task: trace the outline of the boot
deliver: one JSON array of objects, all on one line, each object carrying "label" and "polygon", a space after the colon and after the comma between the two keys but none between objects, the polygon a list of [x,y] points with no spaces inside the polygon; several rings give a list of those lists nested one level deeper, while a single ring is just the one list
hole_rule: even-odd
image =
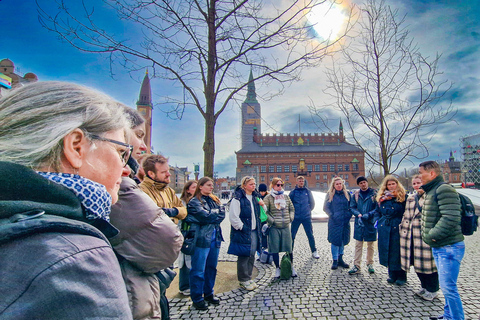
[{"label": "boot", "polygon": [[338,262],[338,266],[345,268],[349,268],[349,265],[343,261],[343,254],[340,254],[339,257]]},{"label": "boot", "polygon": [[338,260],[333,260],[333,262],[331,268],[332,270],[336,270],[338,267]]}]

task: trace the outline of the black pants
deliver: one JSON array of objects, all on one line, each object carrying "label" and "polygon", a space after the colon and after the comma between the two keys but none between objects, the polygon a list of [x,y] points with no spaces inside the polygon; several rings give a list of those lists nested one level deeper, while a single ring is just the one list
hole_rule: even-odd
[{"label": "black pants", "polygon": [[431,274],[417,273],[417,275],[421,283],[421,287],[425,289],[430,292],[435,292],[439,290],[439,284],[438,273],[436,272]]},{"label": "black pants", "polygon": [[407,281],[407,275],[405,271],[403,270],[395,270],[393,271],[389,269],[388,272],[389,277],[395,281],[397,280],[406,281]]},{"label": "black pants", "polygon": [[311,251],[312,253],[316,250],[315,241],[313,233],[312,219],[294,219],[292,223],[291,222],[292,243],[292,250],[294,245],[294,241],[300,225],[303,225],[305,233],[306,233]]}]

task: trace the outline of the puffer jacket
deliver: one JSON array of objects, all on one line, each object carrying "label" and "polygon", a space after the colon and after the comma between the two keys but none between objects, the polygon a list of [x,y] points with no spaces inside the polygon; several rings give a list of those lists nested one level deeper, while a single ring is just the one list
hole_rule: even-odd
[{"label": "puffer jacket", "polygon": [[26,167],[12,163],[0,162],[0,319],[6,320],[57,319],[133,319],[128,304],[128,298],[118,261],[107,239],[119,232],[105,220],[86,220],[80,202],[73,192],[64,187],[46,179]]},{"label": "puffer jacket", "polygon": [[422,237],[425,242],[432,247],[441,247],[457,243],[463,241],[464,237],[462,233],[460,224],[461,218],[461,206],[459,196],[453,187],[445,183],[441,175],[421,187],[426,193],[424,206],[422,210]]},{"label": "puffer jacket", "polygon": [[285,199],[286,205],[285,209],[277,209],[274,204],[275,200],[274,196],[270,193],[263,199],[267,209],[266,213],[268,218],[267,222],[269,226],[273,226],[279,229],[289,227],[294,218],[295,214],[295,209],[289,197],[285,193],[283,194]]},{"label": "puffer jacket", "polygon": [[[260,207],[256,198],[261,196],[255,192],[252,195],[252,200],[254,211],[255,223],[252,228],[253,221],[252,216],[251,204],[246,194],[245,190],[238,186],[234,194],[234,199],[240,202],[240,213],[239,217],[243,224],[242,228],[238,230],[231,226],[230,239],[229,247],[227,253],[239,256],[243,256],[247,257],[250,256],[251,248],[251,239],[252,229],[254,229],[257,234],[257,239],[260,239],[260,220],[259,216],[260,212]],[[260,243],[258,240],[256,251],[260,250]],[[229,214],[233,214],[231,210]]]},{"label": "puffer jacket", "polygon": [[221,242],[224,241],[221,229],[220,224],[225,218],[225,207],[222,205],[214,201],[211,197],[202,195],[201,200],[196,197],[191,198],[187,206],[188,214],[185,221],[191,224],[190,230],[195,230],[197,234],[196,246],[202,248],[209,248],[211,244],[213,235],[215,231],[215,241],[218,248],[221,246]]},{"label": "puffer jacket", "polygon": [[323,211],[329,216],[328,223],[328,234],[327,238],[330,243],[336,246],[347,245],[350,241],[350,220],[352,216],[352,213],[350,209],[350,194],[347,199],[344,192],[335,190],[335,194],[333,196],[332,201],[329,200],[330,196],[329,193],[326,193]]},{"label": "puffer jacket", "polygon": [[[376,208],[378,204],[375,199],[376,195],[376,191],[372,188],[368,188],[366,196],[361,193],[360,190],[356,190],[352,196],[350,202],[350,208],[352,213],[355,217],[354,229],[354,233],[353,238],[359,241],[377,241],[377,231],[374,225],[374,217]],[[362,217],[358,218],[361,213]]]},{"label": "puffer jacket", "polygon": [[118,255],[129,298],[131,308],[134,319],[161,319],[160,300],[160,290],[158,278],[153,274],[173,264],[179,253],[184,239],[177,227],[163,211],[153,201],[149,196],[139,189],[135,181],[127,177],[123,177],[119,193],[119,200],[112,208],[110,219],[112,224],[121,232],[110,241]]},{"label": "puffer jacket", "polygon": [[311,219],[311,211],[315,208],[315,203],[312,192],[306,187],[300,188],[297,185],[294,190],[291,191],[288,195],[294,206],[295,210],[295,219],[300,220],[306,220]]},{"label": "puffer jacket", "polygon": [[157,182],[153,180],[149,177],[145,176],[144,180],[140,183],[139,187],[156,203],[158,207],[168,209],[175,209],[179,212],[174,216],[169,215],[174,223],[177,224],[179,220],[183,220],[187,214],[187,210],[184,206],[182,202],[176,195],[174,190],[164,183]]}]

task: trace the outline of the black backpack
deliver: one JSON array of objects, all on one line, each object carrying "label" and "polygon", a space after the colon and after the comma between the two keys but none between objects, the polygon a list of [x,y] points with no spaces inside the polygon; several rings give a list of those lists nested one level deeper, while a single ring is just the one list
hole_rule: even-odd
[{"label": "black backpack", "polygon": [[[478,224],[478,217],[475,213],[475,209],[473,204],[470,198],[462,194],[457,192],[459,196],[461,204],[461,224],[462,234],[467,236],[472,235],[477,230]],[[435,190],[434,200],[437,202],[437,195]],[[442,184],[445,184],[445,182],[440,184],[437,188]]]}]

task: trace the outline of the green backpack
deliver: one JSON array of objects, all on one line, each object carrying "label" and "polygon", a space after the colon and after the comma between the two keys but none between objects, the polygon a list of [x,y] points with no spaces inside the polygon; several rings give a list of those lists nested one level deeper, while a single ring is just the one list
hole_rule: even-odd
[{"label": "green backpack", "polygon": [[281,280],[287,280],[291,278],[292,274],[292,264],[289,253],[285,253],[283,257],[282,258],[280,265],[281,270],[280,277]]}]

